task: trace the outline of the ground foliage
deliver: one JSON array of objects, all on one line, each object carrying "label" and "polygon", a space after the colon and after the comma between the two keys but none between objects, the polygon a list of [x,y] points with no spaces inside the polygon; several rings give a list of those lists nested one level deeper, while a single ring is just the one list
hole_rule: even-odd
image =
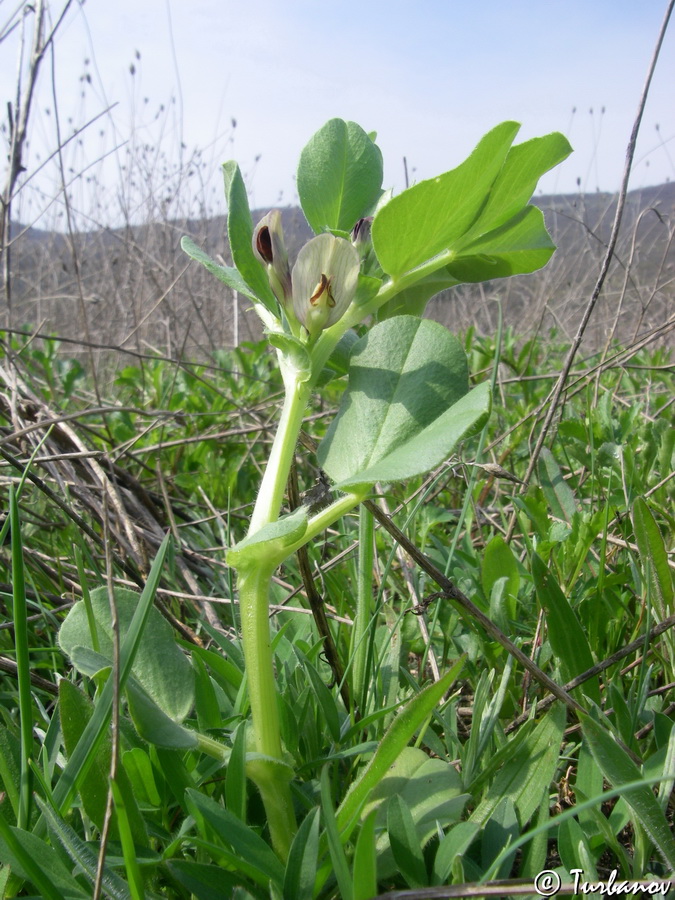
[{"label": "ground foliage", "polygon": [[[115,585],[122,631],[122,676],[126,683],[102,892],[106,896],[372,897],[378,890],[532,876],[544,868],[583,869],[588,881],[617,868],[623,878],[667,877],[675,866],[671,799],[674,774],[673,676],[673,370],[665,350],[621,352],[580,361],[535,481],[524,493],[519,488],[543,403],[563,349],[555,340],[521,343],[509,332],[489,340],[469,332],[463,339],[473,377],[497,379],[493,415],[484,430],[430,476],[383,488],[377,504],[427,560],[559,685],[573,682],[569,693],[586,712],[565,709],[383,529],[376,527],[370,626],[355,645],[352,628],[359,577],[359,521],[349,516],[308,547],[309,580],[291,559],[275,577],[272,624],[284,747],[299,778],[293,796],[301,825],[285,866],[271,851],[258,793],[246,784],[246,679],[240,650],[237,593],[221,550],[241,538],[272,433],[282,385],[264,342],[221,354],[212,368],[148,358],[120,370],[114,379],[115,405],[103,410],[81,365],[57,354],[55,342],[3,339],[2,443],[4,516],[1,565],[3,690],[0,764],[3,792],[0,844],[8,896],[90,897],[105,816],[110,755],[112,629],[92,642],[86,613],[106,622],[107,578]],[[338,383],[311,410],[297,454],[295,496],[316,486],[320,473],[312,448],[331,420]],[[343,691],[335,683],[306,597],[310,581],[323,606],[344,675]],[[402,751],[395,740],[410,697],[429,691],[413,745]],[[370,765],[389,770],[360,809],[348,791]],[[161,633],[164,671],[143,648],[144,635]]]}]

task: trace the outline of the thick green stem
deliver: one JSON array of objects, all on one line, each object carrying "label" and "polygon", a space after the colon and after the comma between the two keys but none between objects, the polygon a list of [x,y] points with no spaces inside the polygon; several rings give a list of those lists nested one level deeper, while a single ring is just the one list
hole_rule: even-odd
[{"label": "thick green stem", "polygon": [[273,569],[259,564],[240,568],[238,581],[242,635],[256,752],[267,759],[258,759],[249,766],[249,773],[260,791],[264,803],[273,844],[278,856],[286,860],[296,827],[289,782],[290,771],[283,758],[269,625],[268,593]]},{"label": "thick green stem", "polygon": [[292,371],[284,376],[286,393],[279,423],[249,527],[249,535],[253,534],[265,525],[278,519],[298,437],[310,394],[310,386],[306,383],[301,383]]}]

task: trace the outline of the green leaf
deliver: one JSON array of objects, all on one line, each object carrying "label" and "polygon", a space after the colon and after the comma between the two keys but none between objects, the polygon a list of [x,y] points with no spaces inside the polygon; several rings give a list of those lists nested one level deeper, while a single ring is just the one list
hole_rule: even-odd
[{"label": "green leaf", "polygon": [[401,874],[411,888],[426,886],[428,882],[425,863],[420,846],[411,812],[404,799],[399,795],[394,795],[388,805],[387,828],[392,853]]},{"label": "green leaf", "polygon": [[353,900],[371,900],[377,893],[377,860],[375,840],[375,822],[376,812],[374,811],[366,817],[361,827],[355,844],[353,866],[353,875],[354,891]]},{"label": "green leaf", "polygon": [[488,200],[471,232],[483,234],[499,227],[518,214],[534,193],[539,177],[564,160],[572,151],[570,144],[562,134],[556,132],[542,137],[532,139],[510,149],[503,166],[490,192]]},{"label": "green leaf", "polygon": [[552,513],[556,517],[571,524],[577,510],[573,492],[563,477],[562,473],[551,451],[543,446],[538,464],[539,481]]},{"label": "green leaf", "polygon": [[240,876],[228,871],[223,866],[210,865],[177,859],[168,861],[166,865],[172,876],[198,900],[222,900],[226,896],[235,896],[235,889],[243,884]]},{"label": "green leaf", "polygon": [[392,722],[369,763],[352,784],[337,813],[337,823],[343,839],[347,839],[357,822],[364,804],[368,801],[371,793],[382,780],[399,757],[414,735],[437,705],[458,676],[464,664],[464,659],[460,658],[438,682],[429,685],[411,699],[400,711]]},{"label": "green leaf", "polygon": [[379,878],[388,878],[400,869],[400,860],[396,860],[387,829],[389,807],[396,797],[404,801],[414,825],[417,847],[423,847],[439,829],[459,819],[470,795],[462,792],[461,780],[455,769],[446,761],[430,757],[420,748],[404,747],[393,765],[372,792],[361,814],[362,821],[372,813],[376,812],[376,826],[379,832],[376,844]]},{"label": "green leaf", "polygon": [[529,205],[503,226],[477,238],[456,251],[456,256],[445,268],[446,273],[457,281],[471,283],[533,272],[546,264],[554,253],[555,247],[546,229],[542,211]]},{"label": "green leaf", "polygon": [[450,877],[455,859],[463,857],[480,831],[480,826],[472,822],[459,822],[452,827],[439,844],[434,860],[434,866],[432,884],[439,885],[446,883]]},{"label": "green leaf", "polygon": [[212,274],[234,291],[241,294],[254,302],[258,302],[258,297],[253,293],[236,268],[224,266],[211,259],[189,236],[184,236],[181,240],[181,247],[186,254],[206,268]]},{"label": "green leaf", "polygon": [[[606,779],[613,787],[618,788],[625,784],[638,781],[642,778],[641,772],[626,753],[603,727],[588,716],[580,714],[584,736],[598,766]],[[671,869],[675,869],[675,841],[665,816],[651,788],[646,785],[622,792],[621,797],[630,808]]]},{"label": "green leaf", "polygon": [[375,251],[383,270],[394,278],[416,267],[439,253],[452,247],[475,223],[505,159],[519,126],[516,122],[504,122],[486,134],[465,162],[443,175],[418,183],[390,201],[378,211],[373,223],[372,236]]},{"label": "green leaf", "polygon": [[228,550],[227,555],[228,566],[239,567],[241,560],[258,557],[267,559],[270,555],[270,548],[265,545],[274,543],[275,548],[283,549],[301,538],[307,529],[307,507],[301,505],[293,512],[280,518],[275,522],[267,524],[253,535],[247,537]]},{"label": "green leaf", "polygon": [[195,676],[195,710],[197,718],[197,727],[201,732],[205,732],[222,727],[222,716],[214,683],[209,674],[201,657],[195,654],[192,659]]},{"label": "green leaf", "polygon": [[338,820],[334,811],[330,785],[330,775],[329,766],[325,765],[321,773],[321,806],[325,830],[332,867],[339,889],[339,896],[344,900],[353,900],[353,882],[342,843]]},{"label": "green leaf", "polygon": [[186,749],[195,748],[198,744],[197,735],[165,714],[161,708],[130,678],[126,686],[129,712],[140,737],[149,743],[169,749]]},{"label": "green leaf", "polygon": [[508,599],[508,609],[510,618],[515,620],[516,610],[516,601],[520,584],[520,576],[518,564],[510,547],[498,533],[490,541],[484,550],[481,574],[482,587],[486,597],[490,598],[494,584],[500,579],[507,578],[505,589]]},{"label": "green leaf", "polygon": [[[483,824],[481,847],[482,870],[486,872],[499,854],[517,838],[520,830],[513,800],[509,796],[505,796],[499,800],[487,822]],[[513,861],[512,857],[507,856],[501,863],[498,869],[492,876],[499,879],[508,877]]]},{"label": "green leaf", "polygon": [[358,219],[367,214],[378,198],[381,190],[383,167],[381,152],[364,130],[354,122],[332,119],[325,124],[310,140],[301,153],[297,175],[298,192],[303,210],[308,222],[316,234],[328,230],[351,231]]},{"label": "green leaf", "polygon": [[[67,757],[73,753],[93,712],[93,703],[71,682],[64,678],[59,683],[59,716]],[[110,770],[110,743],[109,738],[99,749],[94,763],[80,785],[80,794],[84,810],[98,829],[102,829],[107,803],[109,774]]]},{"label": "green leaf", "polygon": [[645,576],[651,588],[651,597],[659,616],[662,620],[673,613],[673,578],[670,568],[663,538],[653,514],[644,499],[639,497],[634,502],[632,514],[635,537]]},{"label": "green leaf", "polygon": [[[548,629],[548,638],[566,683],[595,665],[586,634],[569,602],[552,575],[537,554],[533,554],[532,563],[532,570],[537,596],[542,607],[546,613]],[[600,690],[598,678],[594,676],[576,690],[581,691],[595,703],[601,704]]]},{"label": "green leaf", "polygon": [[148,753],[140,747],[135,747],[123,753],[122,758],[124,769],[130,781],[132,793],[137,799],[141,806],[159,808],[162,802],[157,786],[155,773]]},{"label": "green leaf", "polygon": [[490,402],[489,385],[480,385],[468,394],[468,374],[465,353],[459,341],[441,324],[408,316],[399,316],[377,325],[354,345],[351,356],[348,388],[343,396],[339,412],[318,449],[319,464],[341,488],[383,481],[398,481],[424,473],[443,462],[459,440],[478,428],[489,412]]},{"label": "green leaf", "polygon": [[[64,848],[72,861],[85,872],[92,885],[95,883],[98,866],[98,857],[89,844],[85,843],[77,834],[55,811],[37,796],[36,800],[52,831]],[[129,900],[130,894],[127,884],[106,865],[104,871],[102,882],[103,893],[114,900]]]},{"label": "green leaf", "polygon": [[276,315],[278,311],[278,304],[270,286],[268,276],[264,266],[258,260],[253,252],[252,243],[254,227],[249,207],[246,189],[239,167],[235,161],[229,161],[223,165],[223,171],[228,212],[227,228],[231,254],[235,266],[253,294],[257,298],[272,312]]},{"label": "green leaf", "polygon": [[299,654],[302,660],[304,666],[310,678],[313,690],[332,740],[335,744],[339,744],[341,739],[339,715],[335,699],[315,668],[303,654]]},{"label": "green leaf", "polygon": [[[133,665],[133,676],[165,714],[177,721],[182,721],[190,711],[194,702],[194,672],[186,656],[176,643],[171,626],[155,608],[149,610],[148,625],[140,641],[139,651]],[[59,643],[64,652],[73,660],[75,648],[93,648],[84,602],[77,602],[62,624],[59,634]],[[113,658],[112,630],[107,587],[100,587],[91,592],[91,604],[96,617],[99,643],[101,654],[109,660]],[[139,594],[130,590],[115,587],[115,595],[121,640],[127,634],[139,603]]]},{"label": "green leaf", "polygon": [[242,821],[211,798],[191,789],[186,792],[186,798],[198,817],[205,820],[223,844],[232,848],[236,856],[236,863],[239,869],[264,887],[270,881],[280,888],[283,884],[284,872],[283,866],[274,852],[256,832],[247,826]]},{"label": "green leaf", "polygon": [[563,705],[557,702],[536,727],[514,756],[510,758],[498,774],[485,795],[470,817],[470,821],[483,825],[492,815],[503,798],[508,796],[514,804],[523,827],[538,808],[544,793],[548,790],[556,769],[565,721],[565,711]]},{"label": "green leaf", "polygon": [[598,880],[598,874],[595,866],[595,862],[584,831],[575,819],[568,819],[561,823],[558,828],[557,848],[562,862],[568,871],[576,867],[583,869],[584,879],[590,882]]},{"label": "green leaf", "polygon": [[283,895],[286,900],[313,900],[319,848],[319,815],[320,811],[317,806],[305,818],[301,824],[291,846],[284,878]]},{"label": "green leaf", "polygon": [[19,788],[21,772],[21,755],[20,744],[16,736],[3,726],[0,726],[0,778],[2,789],[6,795],[6,800],[0,812],[11,824],[15,824],[18,813],[19,799]]},{"label": "green leaf", "polygon": [[247,792],[246,773],[245,769],[246,759],[246,722],[241,722],[237,728],[233,743],[230,757],[225,776],[225,798],[227,809],[242,821],[246,823]]},{"label": "green leaf", "polygon": [[78,898],[85,900],[91,896],[91,891],[83,888],[74,878],[68,870],[57,852],[34,834],[8,825],[4,818],[0,815],[0,862],[11,867],[13,873],[21,879],[29,881],[40,892],[39,896],[48,900],[74,900]]},{"label": "green leaf", "polygon": [[[96,757],[97,750],[107,733],[107,725],[111,716],[113,697],[113,680],[108,679],[97,701],[93,715],[69,759],[53,792],[54,805],[63,812],[72,800],[82,778],[84,778]],[[154,560],[144,589],[139,598],[136,610],[120,649],[120,661],[119,684],[123,690],[134,664],[150,613],[153,609],[152,604],[158,586],[163,564],[169,545],[169,535],[162,543]],[[36,831],[41,826],[39,822]]]}]

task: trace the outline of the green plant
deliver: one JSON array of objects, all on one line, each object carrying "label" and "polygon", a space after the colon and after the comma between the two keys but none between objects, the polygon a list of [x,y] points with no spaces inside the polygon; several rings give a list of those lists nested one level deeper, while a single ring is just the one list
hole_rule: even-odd
[{"label": "green plant", "polygon": [[[251,518],[247,537],[228,551],[228,562],[237,570],[243,641],[257,759],[247,769],[263,796],[274,847],[285,860],[296,828],[289,782],[294,772],[284,759],[268,624],[269,589],[273,573],[287,558],[365,500],[377,482],[397,482],[424,474],[446,459],[456,444],[484,424],[491,403],[486,383],[471,390],[462,346],[441,326],[419,318],[430,297],[451,285],[535,270],[546,263],[554,250],[539,210],[527,204],[540,175],[565,158],[571,148],[558,133],[512,147],[519,126],[507,121],[485,136],[468,159],[456,169],[390,199],[382,190],[382,158],[374,139],[355,124],[332,119],[312,139],[301,154],[297,184],[305,216],[317,235],[304,246],[290,270],[278,213],[268,215],[254,229],[239,168],[231,162],[223,166],[229,210],[228,231],[235,269],[215,265],[187,238],[182,247],[228,285],[249,296],[267,329],[269,342],[276,348],[286,393],[280,421]],[[280,513],[298,437],[310,397],[338,346],[350,336],[349,380],[338,415],[319,448],[318,458],[339,496],[315,514],[304,505],[284,517]],[[360,337],[351,330],[369,319],[372,326]],[[358,618],[367,618],[370,612],[362,607]]]}]

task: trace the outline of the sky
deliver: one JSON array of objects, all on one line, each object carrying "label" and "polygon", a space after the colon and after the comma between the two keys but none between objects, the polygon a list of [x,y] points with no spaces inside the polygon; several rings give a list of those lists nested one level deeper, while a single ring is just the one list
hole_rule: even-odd
[{"label": "sky", "polygon": [[[507,118],[523,124],[517,141],[558,130],[567,135],[576,153],[541,181],[538,192],[615,191],[620,183],[628,139],[667,0],[341,0],[336,4],[311,0],[114,0],[87,0],[72,6],[55,42],[55,54],[43,63],[27,163],[27,178],[56,144],[52,70],[62,137],[99,115],[65,150],[64,168],[74,180],[74,203],[86,218],[114,217],[121,204],[142,213],[144,187],[153,184],[171,194],[171,170],[199,151],[187,189],[205,198],[204,207],[215,214],[225,212],[218,165],[231,157],[240,163],[254,208],[297,203],[294,175],[301,147],[326,120],[340,116],[376,133],[385,159],[385,187],[405,188],[405,158],[410,183],[435,176],[461,163],[485,132]],[[645,113],[630,187],[640,187],[675,179],[675,22],[670,22]],[[41,203],[57,210],[54,160],[29,181],[21,217],[35,216]],[[3,111],[13,94],[17,67],[18,28],[0,44],[0,99]],[[140,155],[136,171],[137,195],[118,181]],[[18,3],[0,0],[0,30]],[[86,192],[94,182],[100,190],[96,211]],[[51,0],[52,19],[65,1]]]}]

